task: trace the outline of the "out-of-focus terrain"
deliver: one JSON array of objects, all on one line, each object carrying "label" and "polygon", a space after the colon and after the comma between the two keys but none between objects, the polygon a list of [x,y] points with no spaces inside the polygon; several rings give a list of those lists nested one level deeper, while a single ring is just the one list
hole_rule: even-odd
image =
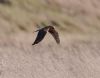
[{"label": "out-of-focus terrain", "polygon": [[[100,39],[99,35],[100,31],[100,1],[98,0],[0,0],[0,78],[100,78],[100,48]],[[59,33],[61,41],[61,45],[57,45],[51,35],[47,33],[47,34],[45,38],[41,43],[34,46],[32,46],[33,41],[34,41],[37,34],[32,32],[36,30],[37,29],[42,27],[46,25],[54,25],[56,29]],[[38,24],[39,26],[36,25]]]},{"label": "out-of-focus terrain", "polygon": [[[8,33],[19,32],[19,30],[24,31],[29,31],[31,32],[37,23],[38,24],[45,23],[46,25],[51,24],[55,25],[56,26],[63,31],[66,31],[68,33],[78,33],[91,34],[95,34],[99,33],[100,29],[100,9],[99,0],[65,0],[9,0],[9,2],[10,3],[2,3],[1,1],[0,8],[0,22],[1,24],[0,33]],[[4,0],[7,1],[8,1],[8,0]]]}]

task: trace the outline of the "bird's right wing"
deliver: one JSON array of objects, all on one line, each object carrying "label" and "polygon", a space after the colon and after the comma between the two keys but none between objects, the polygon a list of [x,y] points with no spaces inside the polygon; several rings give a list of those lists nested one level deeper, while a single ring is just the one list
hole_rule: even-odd
[{"label": "bird's right wing", "polygon": [[45,36],[47,32],[43,30],[39,30],[39,31],[35,40],[33,44],[31,45],[34,45],[38,43],[43,40],[43,39]]},{"label": "bird's right wing", "polygon": [[58,44],[60,43],[60,40],[58,32],[53,28],[50,28],[48,32],[52,35]]}]

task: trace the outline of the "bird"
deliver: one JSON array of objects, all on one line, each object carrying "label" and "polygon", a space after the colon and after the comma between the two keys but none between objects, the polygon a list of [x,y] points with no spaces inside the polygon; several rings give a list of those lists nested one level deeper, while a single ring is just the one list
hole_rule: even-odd
[{"label": "bird", "polygon": [[36,32],[38,32],[37,36],[35,40],[32,45],[38,44],[38,43],[42,41],[47,33],[48,32],[52,35],[55,40],[57,44],[60,44],[60,40],[58,32],[55,30],[54,26],[49,25],[49,26],[44,27],[35,31]]}]

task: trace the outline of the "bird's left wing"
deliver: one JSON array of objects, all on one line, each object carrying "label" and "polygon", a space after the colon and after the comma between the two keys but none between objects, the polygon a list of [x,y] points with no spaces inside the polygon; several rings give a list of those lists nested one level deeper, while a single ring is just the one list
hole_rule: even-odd
[{"label": "bird's left wing", "polygon": [[42,29],[43,30],[38,30],[38,33],[36,38],[33,44],[31,45],[34,45],[38,43],[43,40],[47,32]]}]

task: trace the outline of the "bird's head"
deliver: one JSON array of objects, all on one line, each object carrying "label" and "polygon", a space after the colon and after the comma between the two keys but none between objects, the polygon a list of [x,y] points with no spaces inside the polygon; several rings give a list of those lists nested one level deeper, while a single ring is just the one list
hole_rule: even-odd
[{"label": "bird's head", "polygon": [[54,26],[50,25],[48,27],[52,29],[54,29]]}]

